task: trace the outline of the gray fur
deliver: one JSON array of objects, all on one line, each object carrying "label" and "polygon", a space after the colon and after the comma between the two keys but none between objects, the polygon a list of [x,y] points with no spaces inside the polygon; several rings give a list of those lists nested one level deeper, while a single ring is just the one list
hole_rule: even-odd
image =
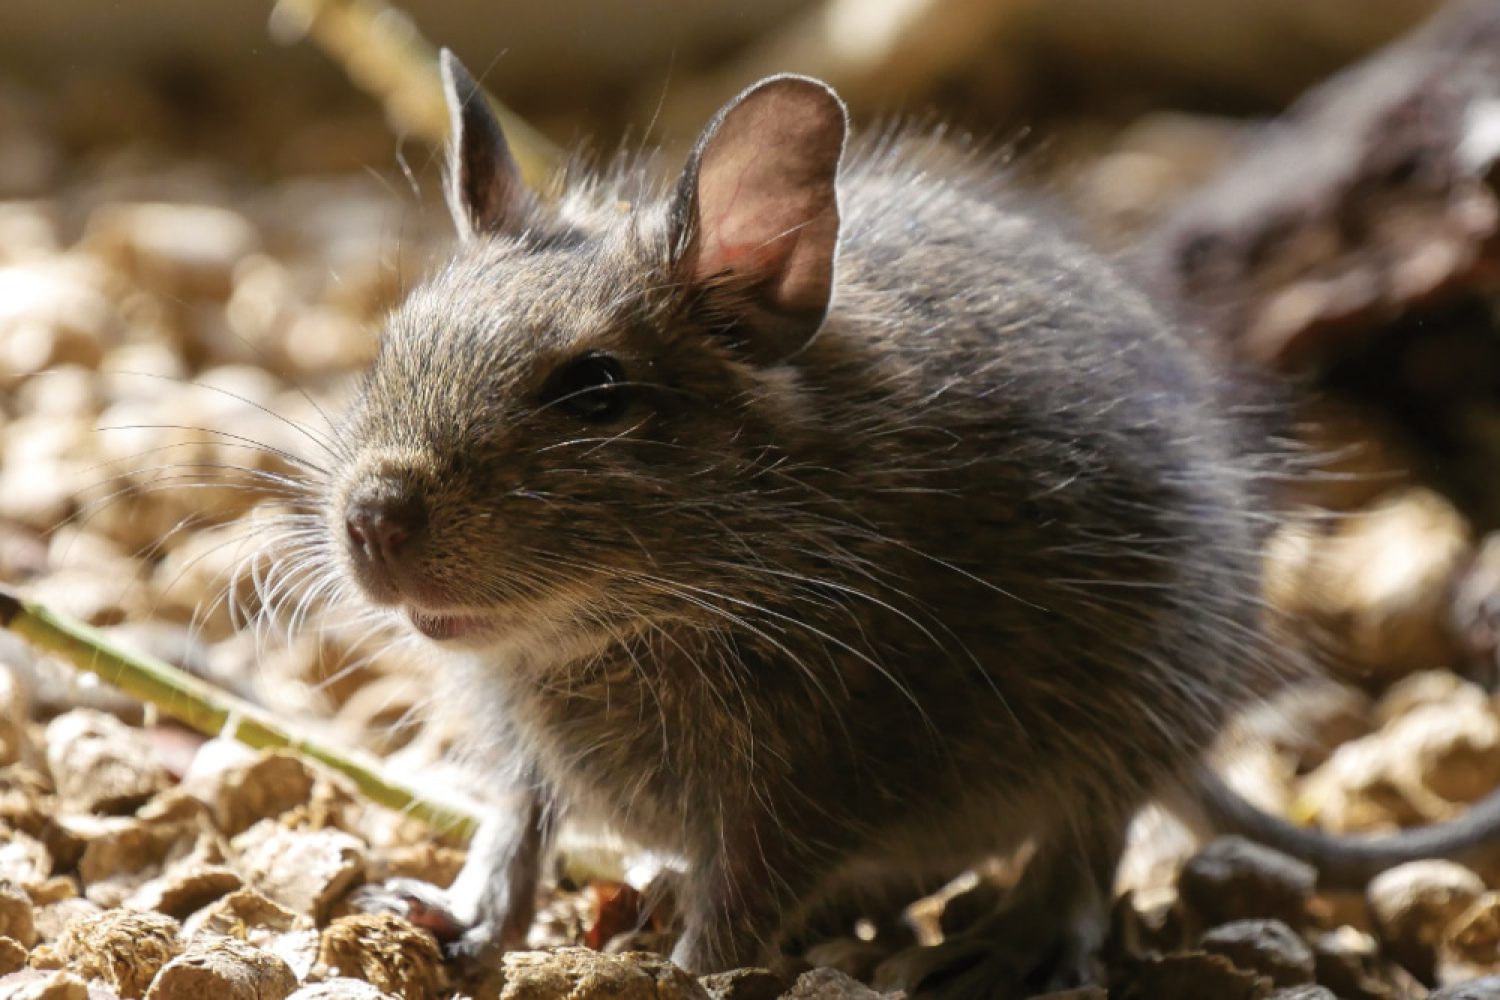
[{"label": "gray fur", "polygon": [[[1212,369],[1139,293],[1007,193],[988,167],[963,162],[929,140],[900,139],[852,148],[838,181],[842,224],[832,305],[816,338],[785,362],[759,362],[733,326],[733,301],[711,307],[676,272],[673,189],[643,199],[639,170],[578,183],[552,214],[537,209],[524,233],[475,239],[395,313],[346,430],[351,455],[332,482],[330,530],[341,533],[341,499],[374,476],[420,494],[430,514],[423,541],[388,579],[351,565],[377,602],[488,616],[495,629],[486,639],[451,644],[453,669],[467,669],[482,740],[504,739],[537,809],[595,814],[646,845],[680,852],[690,864],[678,961],[699,973],[767,961],[813,906],[870,871],[953,867],[1036,837],[1030,889],[1059,924],[1034,925],[1040,955],[1095,944],[1124,824],[1146,799],[1188,775],[1229,714],[1280,685],[1257,596],[1262,471]],[[617,424],[595,428],[538,401],[557,366],[591,350],[615,354],[636,386],[633,406]],[[475,936],[492,940],[530,904],[503,886],[533,884],[513,868],[535,864],[547,823],[517,823],[515,837],[470,862],[488,881]]]}]

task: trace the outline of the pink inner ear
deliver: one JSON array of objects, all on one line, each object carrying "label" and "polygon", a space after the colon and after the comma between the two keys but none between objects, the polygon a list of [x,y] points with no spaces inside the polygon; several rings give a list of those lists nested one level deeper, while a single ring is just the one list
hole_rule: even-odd
[{"label": "pink inner ear", "polygon": [[692,262],[693,278],[702,282],[725,276],[764,288],[765,305],[778,313],[822,313],[831,293],[838,228],[836,182],[845,129],[842,106],[826,88],[805,79],[783,78],[760,85],[728,110],[702,150],[697,179],[697,239]]}]

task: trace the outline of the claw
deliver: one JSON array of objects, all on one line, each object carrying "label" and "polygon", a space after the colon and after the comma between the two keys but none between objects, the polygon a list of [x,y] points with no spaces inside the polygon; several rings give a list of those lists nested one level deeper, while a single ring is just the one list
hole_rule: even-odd
[{"label": "claw", "polygon": [[469,923],[456,914],[451,907],[445,890],[430,883],[408,878],[393,878],[380,885],[368,885],[357,891],[350,902],[365,913],[387,913],[401,917],[417,927],[428,930],[441,944],[450,947],[461,941],[472,929]]}]

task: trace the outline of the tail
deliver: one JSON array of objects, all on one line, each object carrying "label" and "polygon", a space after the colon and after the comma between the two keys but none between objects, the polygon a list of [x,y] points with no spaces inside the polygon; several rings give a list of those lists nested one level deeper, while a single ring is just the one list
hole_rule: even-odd
[{"label": "tail", "polygon": [[1370,880],[1387,869],[1411,861],[1437,858],[1460,861],[1500,849],[1500,790],[1491,793],[1454,820],[1378,836],[1345,836],[1297,826],[1248,803],[1208,768],[1200,768],[1196,778],[1198,804],[1214,833],[1239,835],[1310,864],[1317,871],[1321,888],[1361,891]]}]

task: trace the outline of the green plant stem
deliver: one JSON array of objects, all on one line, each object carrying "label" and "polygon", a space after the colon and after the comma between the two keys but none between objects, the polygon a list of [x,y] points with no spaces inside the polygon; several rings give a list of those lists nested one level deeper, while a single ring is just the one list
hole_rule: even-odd
[{"label": "green plant stem", "polygon": [[431,801],[332,748],[289,732],[270,719],[262,710],[164,662],[119,648],[98,631],[23,598],[10,588],[0,584],[0,624],[45,651],[53,654],[206,735],[231,738],[254,748],[283,748],[316,760],[348,778],[370,801],[421,819],[439,831],[468,841],[478,825],[475,817],[461,809]]}]

